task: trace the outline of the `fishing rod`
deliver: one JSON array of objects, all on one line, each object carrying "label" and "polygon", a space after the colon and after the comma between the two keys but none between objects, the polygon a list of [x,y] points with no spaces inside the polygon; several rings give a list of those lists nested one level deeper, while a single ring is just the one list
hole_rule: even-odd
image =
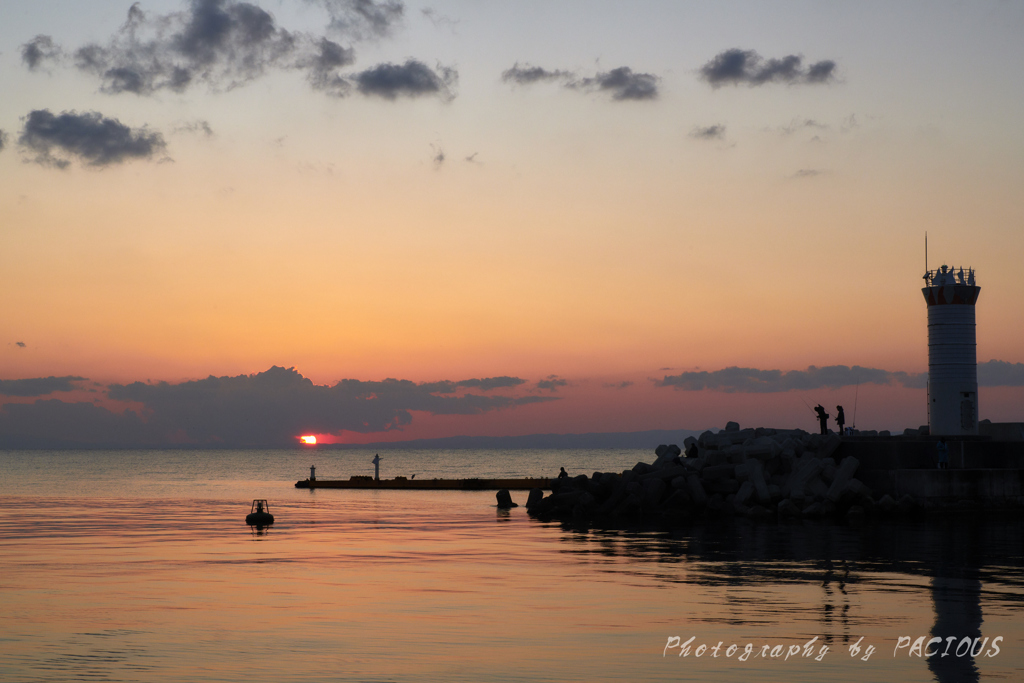
[{"label": "fishing rod", "polygon": [[856,375],[857,381],[855,389],[855,403],[853,417],[852,429],[856,430],[856,424],[857,404],[859,392],[859,368]]}]

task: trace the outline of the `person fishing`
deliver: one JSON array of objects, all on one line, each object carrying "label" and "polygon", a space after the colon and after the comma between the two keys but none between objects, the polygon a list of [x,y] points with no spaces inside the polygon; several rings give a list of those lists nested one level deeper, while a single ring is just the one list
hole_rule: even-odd
[{"label": "person fishing", "polygon": [[840,435],[844,435],[845,416],[843,407],[840,405],[836,405],[837,413],[835,420],[837,426],[837,430]]},{"label": "person fishing", "polygon": [[820,426],[820,432],[823,436],[828,434],[827,422],[830,416],[825,410],[822,405],[818,404],[814,409],[814,411],[817,415]]}]

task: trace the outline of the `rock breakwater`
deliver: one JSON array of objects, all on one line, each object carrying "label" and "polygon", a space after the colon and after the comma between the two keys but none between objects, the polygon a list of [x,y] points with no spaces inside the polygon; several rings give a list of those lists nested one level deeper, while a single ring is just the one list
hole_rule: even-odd
[{"label": "rock breakwater", "polygon": [[878,495],[856,477],[860,464],[856,457],[835,458],[842,439],[836,434],[811,434],[802,430],[742,429],[734,421],[717,434],[707,430],[697,438],[689,437],[681,448],[672,444],[657,447],[653,463],[639,462],[631,469],[620,472],[602,472],[552,480],[550,496],[537,489],[531,491],[526,506],[531,515],[541,518],[571,520],[580,523],[618,523],[645,520],[681,521],[689,518],[736,515],[759,518],[845,518],[855,521],[866,517],[912,514],[922,507],[912,496],[904,495],[898,500],[887,494]]}]

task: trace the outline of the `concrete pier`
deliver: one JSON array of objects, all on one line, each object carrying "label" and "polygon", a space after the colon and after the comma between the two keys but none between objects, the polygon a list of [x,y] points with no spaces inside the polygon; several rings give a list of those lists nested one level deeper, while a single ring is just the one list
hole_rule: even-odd
[{"label": "concrete pier", "polygon": [[365,476],[355,476],[347,480],[300,480],[294,485],[298,488],[368,489],[399,490],[460,490],[471,491],[507,489],[512,490],[528,490],[535,489],[550,490],[551,486],[550,479],[542,478],[502,479],[478,478],[456,479],[408,479],[403,477],[381,480]]}]

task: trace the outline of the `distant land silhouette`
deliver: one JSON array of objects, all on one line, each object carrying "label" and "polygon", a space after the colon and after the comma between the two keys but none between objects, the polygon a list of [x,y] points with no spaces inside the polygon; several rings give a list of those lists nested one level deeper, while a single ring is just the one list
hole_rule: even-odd
[{"label": "distant land silhouette", "polygon": [[398,449],[580,449],[617,448],[622,449],[645,448],[653,449],[660,444],[681,444],[689,436],[698,436],[704,430],[654,430],[627,432],[568,434],[539,434],[512,436],[459,436],[391,442],[379,442],[363,444],[322,444],[317,448],[357,449],[361,448]]}]

